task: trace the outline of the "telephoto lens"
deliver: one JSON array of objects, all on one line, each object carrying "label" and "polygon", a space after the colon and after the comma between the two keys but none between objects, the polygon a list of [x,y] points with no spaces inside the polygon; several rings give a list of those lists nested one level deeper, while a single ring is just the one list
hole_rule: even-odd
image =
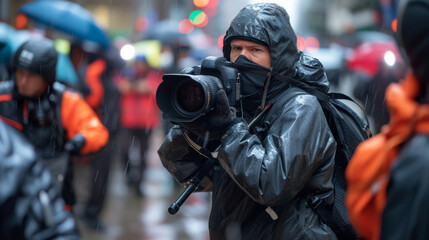
[{"label": "telephoto lens", "polygon": [[216,77],[208,75],[173,74],[165,74],[163,77],[163,81],[158,87],[156,95],[156,99],[158,106],[163,113],[164,120],[165,119],[176,122],[191,122],[202,116],[213,108],[217,91],[223,88],[221,81]]}]

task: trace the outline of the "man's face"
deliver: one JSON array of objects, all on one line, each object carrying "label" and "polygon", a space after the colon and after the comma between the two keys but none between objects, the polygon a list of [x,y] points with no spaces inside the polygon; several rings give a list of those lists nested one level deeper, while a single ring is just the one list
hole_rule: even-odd
[{"label": "man's face", "polygon": [[271,66],[271,61],[269,48],[267,46],[256,43],[250,41],[237,39],[235,39],[231,41],[231,49],[230,56],[231,62],[235,62],[239,55],[243,55],[249,59],[250,60],[256,63],[265,67],[270,68]]},{"label": "man's face", "polygon": [[15,75],[17,89],[19,94],[26,97],[36,97],[41,95],[46,89],[48,84],[46,83],[41,75],[27,71],[27,70],[21,68],[17,68],[16,73],[16,77]]}]

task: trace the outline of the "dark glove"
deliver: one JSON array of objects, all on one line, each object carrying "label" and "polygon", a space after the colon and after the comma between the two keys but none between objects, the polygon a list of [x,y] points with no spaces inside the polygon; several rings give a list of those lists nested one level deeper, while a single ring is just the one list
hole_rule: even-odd
[{"label": "dark glove", "polygon": [[235,122],[236,116],[236,112],[234,107],[230,107],[226,92],[222,89],[217,92],[216,97],[215,106],[214,110],[208,112],[202,117],[192,122],[186,123],[178,123],[181,127],[185,129],[191,133],[197,135],[200,139],[215,140],[220,139],[223,135]]},{"label": "dark glove", "polygon": [[85,143],[85,138],[80,134],[76,134],[72,139],[65,143],[64,150],[71,153],[77,153],[81,150]]}]

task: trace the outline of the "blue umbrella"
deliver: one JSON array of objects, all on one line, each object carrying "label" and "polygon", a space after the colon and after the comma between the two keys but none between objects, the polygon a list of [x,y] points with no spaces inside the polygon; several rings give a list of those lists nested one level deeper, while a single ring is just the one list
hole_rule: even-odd
[{"label": "blue umbrella", "polygon": [[57,81],[77,87],[78,83],[78,76],[75,70],[69,57],[68,56],[61,53],[59,53],[58,60],[56,68],[56,77]]},{"label": "blue umbrella", "polygon": [[109,48],[109,39],[105,31],[99,26],[97,24],[92,14],[87,10],[78,4],[76,3],[60,0],[38,0],[25,4],[18,9],[18,13],[22,13],[39,23],[43,24],[58,30],[72,35],[82,40],[88,40],[97,43],[106,48]]}]

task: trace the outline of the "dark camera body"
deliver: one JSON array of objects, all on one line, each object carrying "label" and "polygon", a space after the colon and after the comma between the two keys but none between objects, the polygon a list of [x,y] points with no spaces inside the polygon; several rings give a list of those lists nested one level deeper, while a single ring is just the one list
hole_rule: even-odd
[{"label": "dark camera body", "polygon": [[232,66],[231,62],[227,61],[224,57],[217,57],[209,56],[203,60],[201,65],[186,69],[180,74],[164,74],[163,81],[159,86],[156,93],[156,98],[157,104],[163,113],[163,118],[175,122],[191,122],[202,116],[213,108],[218,90],[224,89],[227,95],[230,106],[237,106],[240,99],[240,86],[238,70]]}]

